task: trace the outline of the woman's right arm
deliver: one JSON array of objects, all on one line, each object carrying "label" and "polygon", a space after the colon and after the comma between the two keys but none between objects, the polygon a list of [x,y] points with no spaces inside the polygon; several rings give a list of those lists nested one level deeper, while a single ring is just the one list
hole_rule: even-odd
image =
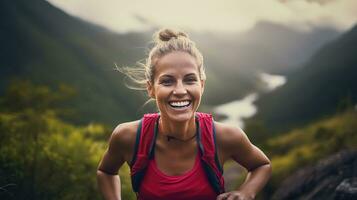
[{"label": "woman's right arm", "polygon": [[116,127],[111,136],[109,140],[109,145],[98,167],[97,172],[97,182],[100,190],[105,200],[121,200],[121,187],[120,178],[118,174],[118,171],[125,161],[128,161],[128,158],[131,157],[133,148],[135,141],[135,124],[131,123],[126,123],[120,125]]}]

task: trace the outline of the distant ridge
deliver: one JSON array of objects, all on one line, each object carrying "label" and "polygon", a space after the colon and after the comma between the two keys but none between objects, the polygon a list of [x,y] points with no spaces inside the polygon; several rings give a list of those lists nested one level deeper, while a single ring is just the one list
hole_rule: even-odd
[{"label": "distant ridge", "polygon": [[[147,32],[120,34],[111,32],[104,28],[69,15],[44,0],[2,0],[0,4],[0,38],[2,47],[0,49],[0,94],[3,93],[10,80],[14,78],[30,80],[35,83],[49,85],[53,87],[60,83],[65,83],[75,87],[78,92],[77,98],[65,103],[77,111],[77,115],[67,118],[73,123],[102,122],[113,125],[125,121],[136,119],[148,110],[141,107],[146,99],[145,95],[129,89],[123,84],[123,75],[113,70],[114,64],[131,66],[144,58],[153,30]],[[309,57],[313,50],[305,50],[302,57],[296,53],[309,46],[318,46],[339,35],[337,31],[329,29],[323,29],[304,34],[296,33],[292,30],[283,26],[266,22],[260,22],[254,29],[242,34],[232,34],[225,36],[213,33],[194,33],[190,34],[204,54],[208,77],[202,104],[202,108],[210,107],[240,98],[259,87],[256,75],[258,70],[262,70],[272,73],[285,73],[293,69],[292,65]],[[283,41],[291,41],[291,46],[285,45]],[[277,39],[282,42],[277,43]],[[302,44],[296,46],[292,44]]]},{"label": "distant ridge", "polygon": [[101,27],[83,21],[68,15],[43,0],[36,0],[32,1],[20,0],[13,1],[5,0],[0,2],[1,28],[0,35],[2,46],[7,48],[1,48],[0,69],[0,93],[12,77],[28,79],[38,84],[47,84],[53,86],[59,83],[66,83],[77,88],[78,96],[69,103],[78,113],[69,120],[79,123],[94,121],[113,123],[134,118],[138,115],[140,106],[144,101],[144,97],[125,87],[122,81],[123,76],[119,73],[114,71],[114,63],[125,65],[132,64],[143,57],[145,44],[149,37],[144,33],[114,34]]},{"label": "distant ridge", "polygon": [[266,95],[258,100],[258,115],[254,118],[265,122],[265,125],[275,130],[284,130],[322,117],[331,115],[350,106],[354,106],[357,102],[357,58],[356,54],[357,50],[357,26],[356,26],[335,40],[325,45],[300,69],[288,76],[288,80],[287,84],[273,92]]}]

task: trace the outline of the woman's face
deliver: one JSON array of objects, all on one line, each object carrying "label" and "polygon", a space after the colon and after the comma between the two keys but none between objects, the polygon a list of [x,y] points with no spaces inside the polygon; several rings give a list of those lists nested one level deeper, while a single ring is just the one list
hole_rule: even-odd
[{"label": "woman's face", "polygon": [[150,96],[156,100],[157,106],[160,110],[161,116],[176,122],[183,122],[193,118],[195,112],[198,108],[200,103],[202,94],[204,90],[204,82],[200,79],[198,67],[194,57],[185,52],[173,52],[164,56],[157,61],[155,67],[154,84],[148,82],[148,92]]}]

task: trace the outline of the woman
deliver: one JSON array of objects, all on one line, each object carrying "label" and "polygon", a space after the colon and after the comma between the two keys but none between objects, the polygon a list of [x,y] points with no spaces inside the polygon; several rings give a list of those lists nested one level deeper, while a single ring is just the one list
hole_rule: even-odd
[{"label": "woman", "polygon": [[[239,128],[213,121],[211,115],[197,112],[205,86],[205,74],[202,55],[185,33],[168,29],[162,29],[155,34],[156,38],[155,46],[151,50],[142,71],[126,67],[125,73],[139,83],[144,83],[149,96],[155,100],[160,114],[147,114],[141,120],[120,124],[114,130],[109,141],[109,147],[99,165],[97,172],[98,185],[106,200],[121,199],[120,192],[120,180],[117,172],[124,162],[128,163],[131,168],[131,173],[133,188],[140,200],[162,199],[173,200],[213,200],[234,199],[245,200],[254,199],[257,194],[267,182],[271,173],[271,167],[269,159],[256,147],[251,143],[244,132]],[[248,174],[244,183],[234,191],[225,192],[221,166],[229,159],[233,159],[248,170]]]}]

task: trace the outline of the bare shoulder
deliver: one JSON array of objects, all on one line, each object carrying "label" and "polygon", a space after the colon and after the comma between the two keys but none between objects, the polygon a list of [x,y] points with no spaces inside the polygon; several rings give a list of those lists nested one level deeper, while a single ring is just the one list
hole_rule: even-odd
[{"label": "bare shoulder", "polygon": [[112,149],[117,152],[121,152],[126,159],[130,158],[133,152],[135,144],[137,130],[139,125],[139,120],[135,121],[122,123],[116,126],[116,128],[114,129],[109,141],[109,151]]},{"label": "bare shoulder", "polygon": [[243,130],[237,126],[235,126],[218,122],[215,121],[214,124],[215,125],[217,142],[226,147],[228,147],[232,145],[234,146],[238,144],[237,143],[243,142],[246,137],[247,137]]},{"label": "bare shoulder", "polygon": [[109,174],[116,174],[124,162],[128,162],[131,158],[135,143],[136,131],[138,127],[139,121],[129,122],[120,124],[114,129],[109,140],[108,148],[103,157],[97,169]]},{"label": "bare shoulder", "polygon": [[217,143],[218,145],[218,151],[220,151],[220,155],[222,156],[223,162],[228,159],[232,159],[234,160],[249,170],[253,169],[260,165],[269,163],[270,161],[262,151],[253,144],[252,144],[247,136],[242,129],[237,126],[228,125],[223,123],[215,122]]},{"label": "bare shoulder", "polygon": [[120,143],[122,145],[128,145],[133,144],[135,143],[136,135],[137,130],[139,125],[139,120],[135,120],[137,121],[134,121],[122,123],[116,126],[116,127],[113,131],[111,138],[112,141],[113,139],[116,143]]},{"label": "bare shoulder", "polygon": [[216,135],[217,145],[218,151],[223,163],[227,160],[234,158],[236,155],[240,155],[245,154],[251,151],[254,145],[250,142],[247,136],[242,129],[237,126],[235,126],[218,122],[214,122],[215,127],[216,131]]}]

